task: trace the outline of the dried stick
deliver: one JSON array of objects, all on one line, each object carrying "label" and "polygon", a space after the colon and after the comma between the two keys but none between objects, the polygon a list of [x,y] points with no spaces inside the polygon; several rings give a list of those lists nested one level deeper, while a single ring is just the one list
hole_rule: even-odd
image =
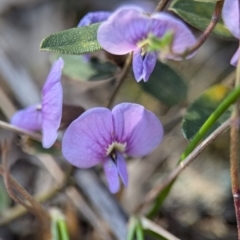
[{"label": "dried stick", "polygon": [[123,68],[117,79],[117,82],[118,84],[111,96],[108,102],[107,107],[108,108],[110,108],[112,105],[117,95],[117,94],[121,87],[126,77],[126,75],[127,75],[131,65],[132,59],[132,54],[130,53],[127,58],[126,60]]},{"label": "dried stick", "polygon": [[155,199],[164,188],[170,184],[173,180],[177,178],[177,177],[190,163],[196,159],[199,154],[223,132],[229,127],[230,123],[230,119],[225,122],[209,136],[197,147],[187,156],[185,160],[181,162],[179,166],[170,173],[163,181],[161,185],[157,186],[151,190],[147,194],[142,203],[139,207],[138,205],[137,211],[144,208]]}]

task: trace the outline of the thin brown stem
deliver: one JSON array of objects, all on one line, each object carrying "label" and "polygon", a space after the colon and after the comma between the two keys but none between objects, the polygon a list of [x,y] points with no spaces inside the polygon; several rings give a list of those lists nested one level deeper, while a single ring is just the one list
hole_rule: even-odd
[{"label": "thin brown stem", "polygon": [[157,186],[151,190],[147,194],[142,203],[139,207],[138,205],[137,211],[149,205],[161,192],[164,189],[175,179],[176,179],[181,172],[192,162],[196,159],[199,154],[202,153],[205,148],[211,143],[223,132],[229,127],[230,123],[230,119],[225,122],[209,136],[191,152],[186,158],[183,162],[181,162],[179,166],[175,169],[162,181],[161,185]]},{"label": "thin brown stem", "polygon": [[[7,156],[9,149],[9,145],[5,141],[2,145],[2,159],[4,166],[4,167],[0,165],[0,174],[3,176],[5,184],[6,184],[6,188],[11,198],[18,203],[25,207],[29,211],[33,214],[37,216],[45,226],[47,222],[48,224],[49,217],[47,213],[38,202],[36,202],[34,198],[21,186],[18,183],[10,174],[8,169]],[[15,190],[21,197],[21,198],[16,195]],[[25,202],[26,199],[30,204],[30,205]]]},{"label": "thin brown stem", "polygon": [[186,56],[191,54],[201,47],[207,39],[211,33],[214,29],[218,22],[220,18],[223,6],[223,1],[218,1],[215,6],[214,12],[213,13],[212,18],[209,24],[205,30],[199,38],[195,45],[194,45],[190,48],[186,50],[186,52],[182,55]]},{"label": "thin brown stem", "polygon": [[[239,177],[239,171],[238,167],[239,155],[239,119],[240,115],[239,108],[239,101],[237,101],[234,106],[232,113],[231,120],[230,142],[230,170],[232,186],[232,191],[234,202],[236,218],[237,223],[238,235],[238,239],[240,240],[240,198]],[[238,60],[236,75],[235,88],[240,86],[240,61]]]},{"label": "thin brown stem", "polygon": [[6,122],[0,120],[0,128],[1,128],[17,133],[17,134],[29,136],[31,138],[39,142],[42,142],[42,136],[40,134],[28,131],[24,129],[17,127]]},{"label": "thin brown stem", "polygon": [[170,0],[160,0],[160,1],[157,6],[155,10],[154,11],[154,12],[158,12],[164,10],[164,9]]},{"label": "thin brown stem", "polygon": [[132,54],[129,54],[126,60],[123,68],[118,78],[117,79],[117,84],[118,84],[111,96],[106,107],[109,108],[111,107],[117,95],[117,94],[121,87],[126,77],[126,75],[127,75],[131,65],[132,59]]}]

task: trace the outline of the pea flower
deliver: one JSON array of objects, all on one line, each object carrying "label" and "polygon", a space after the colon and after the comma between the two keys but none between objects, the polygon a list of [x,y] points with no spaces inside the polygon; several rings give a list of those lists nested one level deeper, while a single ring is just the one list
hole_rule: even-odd
[{"label": "pea flower", "polygon": [[53,145],[57,138],[57,131],[60,125],[62,113],[63,92],[62,87],[60,80],[61,80],[62,69],[64,65],[64,62],[62,58],[59,58],[53,65],[45,83],[42,90],[42,100],[41,104],[32,105],[22,110],[16,112],[11,119],[11,124],[29,131],[35,131],[42,130],[42,144],[44,148],[49,148]]},{"label": "pea flower", "polygon": [[[239,39],[240,39],[240,29],[239,10],[240,12],[239,0],[225,0],[222,12],[222,17],[225,24],[229,30],[233,35],[235,37]],[[231,64],[234,66],[238,66],[237,65],[240,49],[239,47],[238,49],[233,56],[231,60]]]},{"label": "pea flower", "polygon": [[148,81],[149,77],[153,70],[157,61],[158,53],[157,51],[148,51],[147,48],[148,44],[147,40],[152,35],[160,39],[170,33],[172,34],[172,40],[170,45],[171,51],[165,52],[166,48],[160,51],[160,57],[162,53],[162,58],[181,60],[177,55],[182,54],[197,41],[191,32],[183,22],[166,13],[156,13],[150,16],[144,13],[138,8],[124,8],[121,8],[113,13],[107,20],[100,25],[98,32],[98,40],[103,49],[115,55],[122,55],[133,52],[133,70],[136,81],[138,82],[143,79],[144,82]]},{"label": "pea flower", "polygon": [[78,27],[88,26],[88,25],[104,21],[108,19],[111,14],[111,12],[107,11],[97,11],[95,12],[91,12],[85,15],[80,21],[78,25]]},{"label": "pea flower", "polygon": [[91,109],[83,113],[80,117],[73,121],[65,133],[62,142],[62,148],[63,156],[73,165],[80,168],[89,168],[100,163],[102,164],[108,182],[109,188],[112,193],[116,193],[119,189],[120,185],[118,174],[119,174],[124,185],[127,186],[128,182],[128,176],[124,154],[134,157],[140,157],[149,154],[161,142],[163,135],[163,129],[161,123],[153,113],[147,110],[141,105],[129,103],[122,103],[117,105],[110,111],[109,109],[100,107]]}]

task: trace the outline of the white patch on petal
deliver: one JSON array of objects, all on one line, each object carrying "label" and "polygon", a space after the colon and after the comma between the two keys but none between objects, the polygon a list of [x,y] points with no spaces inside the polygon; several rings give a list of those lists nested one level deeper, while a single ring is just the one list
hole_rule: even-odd
[{"label": "white patch on petal", "polygon": [[112,145],[111,143],[106,150],[106,154],[109,156],[113,151],[114,150],[115,150],[121,153],[124,153],[127,145],[126,141],[125,143],[121,143],[114,141],[113,143],[112,141]]}]

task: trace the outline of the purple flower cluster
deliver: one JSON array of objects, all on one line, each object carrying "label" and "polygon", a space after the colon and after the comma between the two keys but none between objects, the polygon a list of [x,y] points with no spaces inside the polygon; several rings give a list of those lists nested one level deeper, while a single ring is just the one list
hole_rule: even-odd
[{"label": "purple flower cluster", "polygon": [[[78,26],[83,26],[98,22],[104,21],[99,28],[98,33],[98,40],[103,49],[115,55],[122,55],[133,52],[133,70],[136,81],[138,82],[142,80],[147,82],[155,66],[158,56],[162,59],[168,59],[181,60],[181,58],[176,56],[182,54],[197,41],[186,25],[181,21],[166,13],[156,13],[151,16],[147,14],[140,8],[130,6],[128,7],[122,7],[111,14],[110,12],[95,12],[87,14],[80,22]],[[167,49],[161,49],[159,52],[155,51],[148,51],[148,38],[152,35],[160,39],[164,37],[168,32],[172,34],[173,38]],[[187,57],[193,57],[193,54]]]}]

